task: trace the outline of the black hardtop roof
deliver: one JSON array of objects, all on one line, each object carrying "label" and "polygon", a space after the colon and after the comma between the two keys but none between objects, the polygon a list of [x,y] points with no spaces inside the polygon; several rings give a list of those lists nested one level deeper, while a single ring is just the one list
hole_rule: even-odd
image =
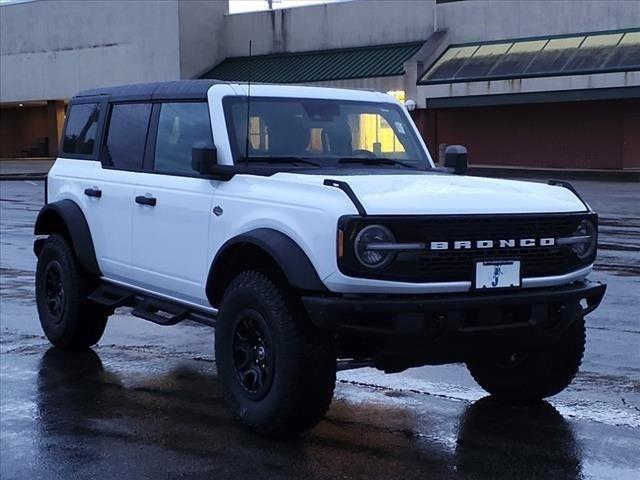
[{"label": "black hardtop roof", "polygon": [[79,92],[72,100],[81,100],[87,97],[108,96],[110,101],[160,100],[179,99],[195,99],[202,100],[207,98],[207,92],[212,85],[228,83],[222,81],[207,79],[201,80],[185,80],[149,83],[133,84],[109,87],[104,87],[86,90]]}]

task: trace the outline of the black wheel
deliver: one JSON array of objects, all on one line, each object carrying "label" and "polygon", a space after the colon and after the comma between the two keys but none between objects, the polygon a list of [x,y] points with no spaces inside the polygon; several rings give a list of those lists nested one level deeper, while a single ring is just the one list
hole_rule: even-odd
[{"label": "black wheel", "polygon": [[575,376],[581,364],[585,346],[585,324],[584,319],[581,315],[569,326],[560,339],[553,347],[539,351],[524,353],[514,353],[501,360],[468,362],[467,367],[476,382],[485,390],[499,399],[512,403],[519,404],[535,403],[544,398],[555,395],[565,389],[571,382]]},{"label": "black wheel", "polygon": [[224,294],[216,327],[215,345],[218,374],[234,416],[244,425],[261,434],[278,437],[293,436],[313,427],[325,414],[332,400],[336,373],[336,357],[334,340],[332,334],[315,330],[291,294],[262,273],[247,271],[236,276]]},{"label": "black wheel", "polygon": [[63,236],[55,234],[47,238],[38,258],[36,273],[36,301],[41,325],[47,337],[53,345],[66,349],[83,349],[95,344],[103,334],[108,316],[106,312],[95,305],[91,304],[85,299],[91,288],[95,285],[96,279],[86,274],[78,264],[70,247]]}]

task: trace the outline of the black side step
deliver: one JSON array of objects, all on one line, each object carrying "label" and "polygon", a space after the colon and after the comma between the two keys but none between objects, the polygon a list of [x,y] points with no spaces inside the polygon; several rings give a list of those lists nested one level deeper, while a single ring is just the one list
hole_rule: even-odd
[{"label": "black side step", "polygon": [[194,309],[190,306],[171,301],[124,287],[105,282],[100,285],[88,296],[89,300],[110,310],[121,307],[132,307],[131,315],[162,325],[174,325],[184,320],[190,320],[210,326],[215,326],[215,315]]},{"label": "black side step", "polygon": [[91,293],[88,297],[89,300],[99,305],[112,309],[129,305],[134,296],[133,292],[124,288],[110,284],[102,284]]},{"label": "black side step", "polygon": [[131,314],[137,317],[145,319],[161,325],[174,325],[187,318],[191,310],[163,301],[149,299],[145,299],[132,310]]}]

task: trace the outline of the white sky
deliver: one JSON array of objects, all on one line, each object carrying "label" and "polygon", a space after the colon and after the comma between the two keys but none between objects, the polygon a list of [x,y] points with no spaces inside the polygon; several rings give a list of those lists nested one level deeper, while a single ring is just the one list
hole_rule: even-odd
[{"label": "white sky", "polygon": [[[267,0],[230,0],[229,5],[230,13],[237,13],[250,11],[265,10],[268,8],[268,4]],[[329,3],[337,1],[345,1],[343,0],[273,0],[273,8],[275,9],[317,4],[322,3]]]},{"label": "white sky", "polygon": [[[266,10],[268,7],[267,0],[229,0],[229,4],[230,13],[237,13],[251,11]],[[324,3],[329,3],[337,1],[346,1],[344,0],[273,0],[273,8],[275,9]],[[30,0],[0,0],[0,3],[18,3]]]}]

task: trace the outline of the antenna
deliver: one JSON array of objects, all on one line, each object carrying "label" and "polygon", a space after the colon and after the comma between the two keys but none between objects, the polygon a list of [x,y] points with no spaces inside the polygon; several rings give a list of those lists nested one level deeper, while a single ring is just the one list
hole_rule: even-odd
[{"label": "antenna", "polygon": [[247,96],[247,108],[246,131],[245,156],[245,167],[248,168],[249,150],[250,121],[250,106],[251,78],[251,68],[252,64],[251,60],[252,52],[252,42],[253,41],[249,40],[249,69],[248,73]]}]

